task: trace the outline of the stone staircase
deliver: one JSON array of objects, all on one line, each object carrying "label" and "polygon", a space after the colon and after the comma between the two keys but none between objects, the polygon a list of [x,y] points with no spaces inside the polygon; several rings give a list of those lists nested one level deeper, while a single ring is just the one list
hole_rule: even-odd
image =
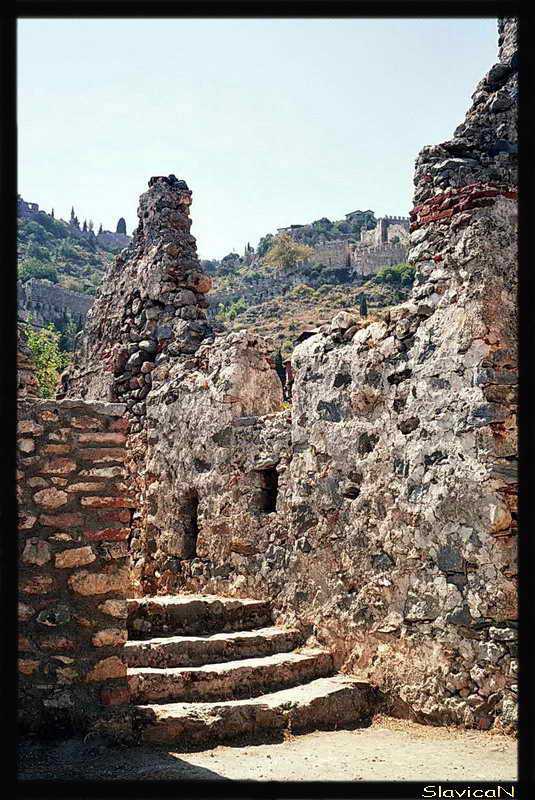
[{"label": "stone staircase", "polygon": [[258,739],[283,730],[295,731],[337,727],[368,720],[372,715],[374,692],[369,684],[351,676],[335,675],[332,654],[324,649],[304,647],[302,637],[297,629],[273,627],[270,604],[265,601],[197,595],[140,598],[128,601],[128,624],[129,640],[125,645],[131,701],[136,706],[141,741],[156,744],[176,744],[182,747],[209,746],[234,739]]}]

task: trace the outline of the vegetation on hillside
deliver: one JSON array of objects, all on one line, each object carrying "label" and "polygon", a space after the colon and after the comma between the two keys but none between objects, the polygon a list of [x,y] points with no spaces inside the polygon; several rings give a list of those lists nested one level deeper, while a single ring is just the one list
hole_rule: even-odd
[{"label": "vegetation on hillside", "polygon": [[64,221],[58,220],[41,210],[31,217],[19,217],[18,222],[17,238],[18,260],[18,278],[24,282],[33,279],[44,280],[64,288],[94,296],[102,278],[105,270],[113,256],[111,252],[100,247],[92,230],[92,222],[85,224],[85,235],[80,235],[79,231]]},{"label": "vegetation on hillside", "polygon": [[281,233],[274,238],[269,248],[262,259],[263,263],[272,266],[277,269],[290,269],[307,260],[313,255],[314,249],[309,246],[298,243],[292,237],[287,234]]},{"label": "vegetation on hillside", "polygon": [[71,355],[61,348],[61,339],[62,335],[51,322],[47,328],[36,329],[29,325],[23,325],[27,336],[27,343],[32,353],[36,377],[38,381],[39,395],[44,398],[54,398],[61,373],[70,363]]},{"label": "vegetation on hillside", "polygon": [[297,226],[292,226],[292,238],[300,242],[308,245],[312,245],[316,244],[320,241],[328,241],[338,239],[342,236],[349,236],[358,240],[362,229],[368,230],[376,227],[377,222],[373,211],[369,210],[365,211],[356,211],[351,214],[349,219],[332,221],[325,217],[317,220],[307,225]]},{"label": "vegetation on hillside", "polygon": [[383,284],[395,287],[403,287],[407,288],[412,287],[415,275],[415,268],[405,262],[399,264],[385,267],[371,279],[377,284]]},{"label": "vegetation on hillside", "polygon": [[304,283],[297,284],[288,291],[264,302],[244,308],[240,302],[242,310],[231,320],[220,312],[217,316],[218,321],[227,323],[227,329],[246,328],[260,336],[272,340],[275,352],[281,350],[283,358],[288,358],[294,348],[298,335],[305,330],[314,329],[320,325],[329,322],[338,311],[345,310],[351,313],[364,324],[375,321],[392,306],[407,299],[411,287],[391,285],[387,282],[380,283],[371,278],[363,284],[323,284],[315,288]]}]

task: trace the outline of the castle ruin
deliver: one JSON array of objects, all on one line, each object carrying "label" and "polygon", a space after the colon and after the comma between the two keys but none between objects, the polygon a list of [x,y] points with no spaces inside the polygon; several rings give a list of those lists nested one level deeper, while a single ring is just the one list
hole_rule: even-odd
[{"label": "castle ruin", "polygon": [[[411,212],[409,261],[417,272],[410,299],[368,325],[341,311],[326,330],[309,337],[293,350],[293,407],[283,409],[281,384],[268,359],[268,347],[245,330],[215,337],[206,316],[210,279],[201,273],[190,226],[191,190],[173,176],[152,178],[140,199],[138,228],[130,246],[118,256],[89,313],[82,342],[57,402],[21,398],[19,426],[21,461],[21,630],[24,652],[20,665],[23,719],[30,728],[75,716],[77,725],[93,729],[107,722],[150,742],[222,741],[246,733],[368,720],[377,710],[426,722],[511,730],[516,722],[517,668],[516,543],[517,539],[516,342],[517,192],[516,153],[517,47],[516,20],[499,20],[499,60],[479,83],[466,116],[450,140],[423,149],[416,161],[414,207]],[[406,220],[379,225],[382,246],[388,245]],[[172,631],[198,637],[203,644],[179,649]],[[222,644],[208,646],[206,636],[217,630]],[[245,648],[240,674],[236,641]]]}]

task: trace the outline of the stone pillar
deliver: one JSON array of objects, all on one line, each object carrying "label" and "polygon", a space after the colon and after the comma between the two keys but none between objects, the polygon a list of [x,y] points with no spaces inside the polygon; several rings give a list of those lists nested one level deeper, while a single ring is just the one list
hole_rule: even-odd
[{"label": "stone pillar", "polygon": [[125,402],[129,413],[137,417],[139,428],[145,413],[145,399],[151,390],[153,368],[170,360],[194,354],[201,343],[214,341],[205,310],[209,304],[204,294],[211,288],[211,278],[201,272],[194,238],[190,233],[189,209],[192,194],[185,182],[172,176],[150,178],[148,191],[141,196],[138,211],[139,222],[132,244],[120,253],[102,285],[87,319],[83,338],[71,368],[65,376],[62,396]]}]

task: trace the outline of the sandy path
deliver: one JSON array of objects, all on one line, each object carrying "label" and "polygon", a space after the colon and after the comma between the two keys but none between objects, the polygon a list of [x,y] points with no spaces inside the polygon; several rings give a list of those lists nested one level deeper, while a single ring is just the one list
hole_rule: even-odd
[{"label": "sandy path", "polygon": [[439,781],[514,780],[516,776],[516,740],[502,735],[456,729],[435,728],[379,717],[371,727],[363,729],[317,732],[292,737],[276,743],[238,746],[221,746],[201,752],[172,752],[147,748],[113,749],[96,743],[73,740],[54,745],[22,744],[19,771],[20,779],[105,780],[178,780],[327,781]]}]

